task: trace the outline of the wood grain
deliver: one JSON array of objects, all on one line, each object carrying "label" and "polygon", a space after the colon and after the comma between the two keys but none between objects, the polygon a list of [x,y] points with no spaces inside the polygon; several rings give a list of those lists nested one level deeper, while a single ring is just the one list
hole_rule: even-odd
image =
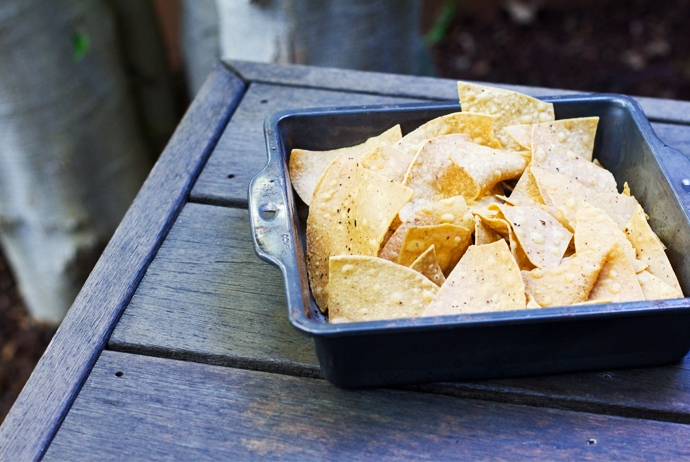
[{"label": "wood grain", "polygon": [[109,341],[109,348],[119,350],[231,366],[310,376],[320,375],[311,338],[300,334],[288,321],[282,276],[277,268],[257,258],[252,244],[247,211],[199,204],[187,204],[152,262]]},{"label": "wood grain", "polygon": [[235,114],[228,125],[213,154],[209,160],[191,194],[191,200],[199,202],[247,207],[247,191],[250,179],[263,168],[267,161],[266,148],[263,129],[264,120],[270,115],[280,110],[299,108],[349,106],[394,103],[411,103],[419,100],[406,98],[371,95],[314,89],[309,89],[259,84],[251,84]]},{"label": "wood grain", "polygon": [[[109,348],[121,351],[310,377],[320,376],[312,341],[288,324],[282,280],[278,270],[255,256],[249,232],[248,213],[243,210],[197,204],[187,204],[152,263],[110,339]],[[468,383],[425,384],[414,388],[422,391],[460,396],[617,415],[690,423],[690,357],[681,363],[671,366]]]},{"label": "wood grain", "polygon": [[[440,100],[457,100],[456,80],[340,69],[303,66],[298,65],[280,66],[251,62],[229,61],[225,63],[248,81],[264,83],[369,93],[381,95],[389,95]],[[690,102],[646,97],[634,97],[642,106],[649,120],[677,123],[690,123]],[[587,93],[582,91],[499,84],[489,84],[537,96],[544,96],[564,94]]]},{"label": "wood grain", "polygon": [[243,82],[220,65],[213,72],[176,131],[168,146],[152,171],[64,320],[0,429],[0,460],[32,460],[40,458],[84,382],[148,265],[184,203],[195,179],[242,95],[245,86]]},{"label": "wood grain", "polygon": [[104,351],[45,456],[45,460],[154,460],[165,459],[188,460],[407,460],[411,459],[452,460],[501,459],[506,460],[677,460],[690,457],[690,426],[675,424],[463,399],[439,395],[380,389],[352,391],[338,389],[323,381]]}]

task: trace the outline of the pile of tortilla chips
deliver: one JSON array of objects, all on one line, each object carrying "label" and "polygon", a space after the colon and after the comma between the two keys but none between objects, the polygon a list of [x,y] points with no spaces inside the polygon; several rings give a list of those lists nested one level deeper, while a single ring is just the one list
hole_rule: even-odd
[{"label": "pile of tortilla chips", "polygon": [[461,82],[457,85],[463,111],[431,120],[403,137],[399,125],[357,146],[324,152],[293,150],[289,162],[290,177],[297,193],[310,208],[307,223],[307,265],[311,290],[320,309],[329,313],[330,322],[343,322],[526,309],[577,304],[604,303],[684,297],[661,242],[648,225],[646,215],[625,184],[621,195],[613,176],[592,157],[598,117],[555,120],[553,105],[519,93]]}]

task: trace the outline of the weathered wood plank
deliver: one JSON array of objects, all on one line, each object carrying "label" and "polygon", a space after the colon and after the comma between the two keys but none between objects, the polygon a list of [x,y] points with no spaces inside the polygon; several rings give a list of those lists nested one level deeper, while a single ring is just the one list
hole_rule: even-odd
[{"label": "weathered wood plank", "polygon": [[320,375],[312,340],[301,334],[288,322],[282,277],[278,269],[256,257],[250,235],[248,213],[244,210],[196,204],[187,204],[152,262],[111,337],[108,348],[215,364],[311,376]]},{"label": "weathered wood plank", "polygon": [[122,459],[233,460],[389,460],[412,459],[450,460],[501,459],[518,460],[588,460],[592,459],[659,460],[677,460],[690,457],[690,426],[684,425],[473,400],[396,390],[340,390],[323,381],[104,351],[46,454],[45,460]]},{"label": "weathered wood plank", "polygon": [[207,203],[246,206],[248,185],[251,178],[263,168],[267,160],[263,126],[264,121],[269,115],[281,110],[297,108],[364,105],[399,103],[411,103],[419,100],[397,97],[391,97],[314,89],[310,89],[258,84],[252,84],[244,96],[243,100],[219,141],[214,153],[209,160],[191,194],[191,200]]},{"label": "weathered wood plank", "polygon": [[64,320],[0,429],[0,460],[30,460],[40,458],[75,398],[147,267],[186,199],[195,179],[242,95],[245,86],[243,82],[220,65],[213,72],[179,126],[162,156],[152,171]]},{"label": "weathered wood plank", "polygon": [[[110,339],[109,349],[214,364],[313,377],[320,375],[312,341],[298,332],[288,322],[282,280],[278,270],[255,256],[249,232],[247,211],[197,204],[187,204],[152,263]],[[416,388],[429,392],[610,414],[690,423],[690,357],[681,363],[666,367],[562,375],[558,376],[463,383],[428,384]]]},{"label": "weathered wood plank", "polygon": [[[340,69],[294,65],[280,66],[252,62],[230,61],[225,63],[248,81],[266,83],[358,92],[440,100],[457,100],[456,80]],[[635,97],[642,107],[650,120],[680,123],[690,123],[690,102],[646,97]],[[491,84],[537,96],[542,96],[573,93],[583,93],[582,91],[513,85]]]}]

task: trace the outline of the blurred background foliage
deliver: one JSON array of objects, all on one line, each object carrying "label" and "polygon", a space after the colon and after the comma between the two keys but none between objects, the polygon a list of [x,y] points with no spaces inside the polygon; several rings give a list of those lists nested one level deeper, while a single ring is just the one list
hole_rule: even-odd
[{"label": "blurred background foliage", "polygon": [[647,0],[325,0],[0,0],[0,269],[0,418],[1,422],[138,189],[214,63],[222,58],[287,64],[292,63],[603,92],[612,92],[690,100],[690,35],[685,30],[690,11],[688,0],[651,1]]}]

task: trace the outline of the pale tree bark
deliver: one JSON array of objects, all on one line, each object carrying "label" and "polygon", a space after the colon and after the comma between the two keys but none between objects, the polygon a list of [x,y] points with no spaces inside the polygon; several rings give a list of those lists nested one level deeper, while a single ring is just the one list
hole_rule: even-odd
[{"label": "pale tree bark", "polygon": [[186,67],[192,95],[197,90],[210,70],[211,63],[220,58],[283,64],[291,63],[396,73],[429,75],[434,73],[430,57],[420,34],[421,0],[183,0],[183,44]]},{"label": "pale tree bark", "polygon": [[114,34],[112,14],[100,0],[0,0],[0,114],[0,239],[31,313],[37,319],[53,323],[61,320],[146,176],[149,166],[145,143],[138,129]]}]

